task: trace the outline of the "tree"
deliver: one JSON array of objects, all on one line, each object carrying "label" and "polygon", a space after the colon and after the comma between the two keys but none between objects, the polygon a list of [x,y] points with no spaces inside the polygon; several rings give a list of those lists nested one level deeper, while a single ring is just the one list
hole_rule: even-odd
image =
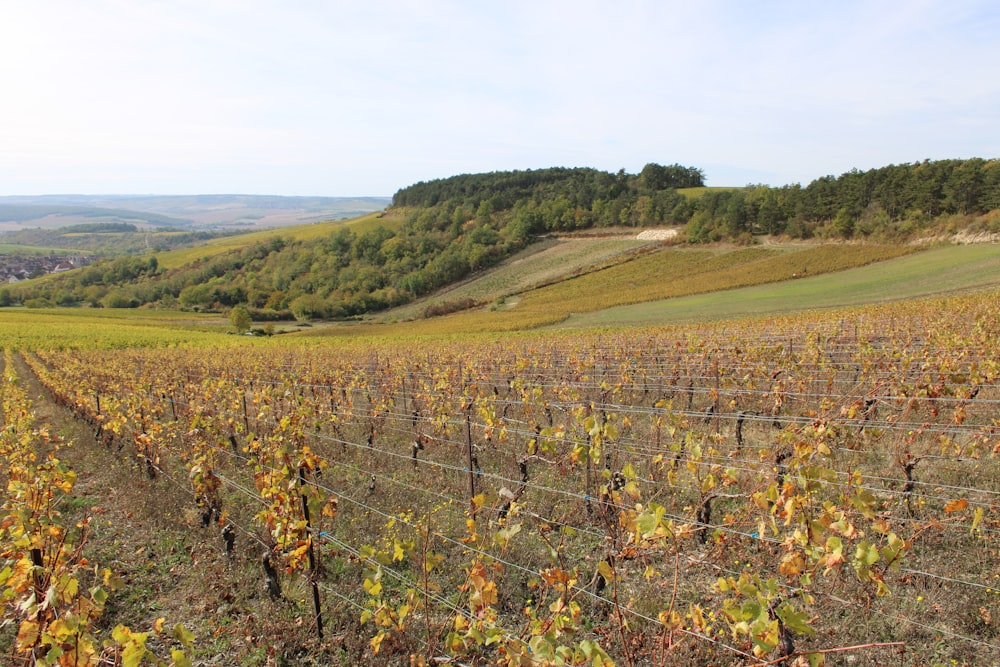
[{"label": "tree", "polygon": [[957,165],[944,185],[945,207],[949,210],[966,215],[972,213],[978,212],[984,181],[983,167],[987,162],[977,158],[964,161]]},{"label": "tree", "polygon": [[314,294],[304,294],[294,298],[288,306],[297,320],[302,321],[325,318],[328,314],[328,305],[324,299],[318,295]]},{"label": "tree", "polygon": [[245,306],[241,305],[234,306],[230,313],[230,322],[237,331],[239,333],[243,333],[249,330],[252,325],[252,319],[249,312]]},{"label": "tree", "polygon": [[647,191],[655,191],[664,189],[669,187],[670,177],[665,167],[654,163],[650,163],[645,165],[639,175],[639,184],[641,188]]},{"label": "tree", "polygon": [[845,239],[849,239],[853,236],[856,220],[846,207],[840,209],[832,222],[835,232]]}]

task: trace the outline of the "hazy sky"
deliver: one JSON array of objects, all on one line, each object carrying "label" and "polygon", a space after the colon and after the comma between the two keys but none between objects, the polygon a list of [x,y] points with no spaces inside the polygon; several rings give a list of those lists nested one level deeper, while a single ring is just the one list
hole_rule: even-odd
[{"label": "hazy sky", "polygon": [[385,196],[413,182],[471,172],[573,165],[636,173],[648,162],[701,167],[711,185],[806,183],[822,175],[927,159],[1000,156],[1000,4],[994,0],[747,1],[429,0],[398,1],[106,0],[0,0],[0,195],[59,193],[239,193]]}]

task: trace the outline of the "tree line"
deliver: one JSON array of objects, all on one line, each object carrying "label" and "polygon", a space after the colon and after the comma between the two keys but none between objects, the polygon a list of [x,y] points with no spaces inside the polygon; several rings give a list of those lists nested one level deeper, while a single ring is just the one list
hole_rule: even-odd
[{"label": "tree line", "polygon": [[[838,176],[823,176],[803,187],[797,184],[777,188],[760,185],[749,185],[740,189],[708,191],[698,200],[690,217],[685,222],[687,239],[695,243],[748,237],[759,234],[782,234],[795,238],[873,238],[884,241],[902,241],[940,225],[943,218],[950,216],[976,216],[1000,209],[1000,160],[973,158],[891,165],[866,171],[853,170]],[[1000,219],[983,222],[993,232],[1000,231]]]}]

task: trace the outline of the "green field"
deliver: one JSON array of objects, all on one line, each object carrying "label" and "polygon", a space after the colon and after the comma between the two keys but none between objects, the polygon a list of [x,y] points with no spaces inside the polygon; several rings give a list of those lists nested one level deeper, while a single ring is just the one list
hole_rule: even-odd
[{"label": "green field", "polygon": [[675,322],[738,317],[903,300],[966,290],[984,290],[1000,286],[1000,244],[982,244],[965,246],[946,246],[859,268],[818,276],[807,277],[778,283],[649,302],[572,315],[558,326],[579,327],[653,325]]}]

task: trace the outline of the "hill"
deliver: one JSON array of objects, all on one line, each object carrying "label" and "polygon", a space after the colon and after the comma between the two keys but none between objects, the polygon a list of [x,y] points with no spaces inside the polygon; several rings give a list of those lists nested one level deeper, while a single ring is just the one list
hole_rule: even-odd
[{"label": "hill", "polygon": [[714,319],[781,314],[796,311],[837,308],[899,301],[971,291],[984,292],[1000,288],[1000,244],[988,244],[939,246],[869,265],[821,275],[801,276],[790,280],[612,307],[588,312],[574,312],[557,326],[565,328],[647,326]]},{"label": "hill", "polygon": [[[36,305],[84,303],[109,306],[150,306],[224,311],[243,304],[260,320],[295,316],[301,320],[358,318],[419,301],[444,289],[449,289],[433,301],[401,312],[398,317],[439,314],[478,305],[537,284],[518,280],[516,269],[496,274],[497,287],[469,289],[461,285],[527,249],[530,256],[541,252],[531,246],[573,233],[633,234],[640,228],[669,226],[680,231],[669,243],[706,244],[725,240],[750,246],[762,239],[877,242],[889,246],[961,232],[1000,234],[1000,161],[971,159],[897,165],[818,179],[807,186],[706,188],[699,168],[648,164],[637,174],[570,168],[468,174],[411,185],[397,192],[388,211],[343,222],[301,226],[208,240],[195,246],[136,259],[120,258],[13,288],[6,300]],[[555,279],[593,270],[616,253],[582,254],[580,265],[553,273]]]},{"label": "hill", "polygon": [[[873,268],[894,265],[898,258],[913,256],[915,266],[927,266],[929,274],[920,281],[924,288],[911,291],[908,296],[936,293],[931,287],[933,273],[954,269],[973,254],[966,249],[947,255],[945,259],[923,264],[920,258],[935,256],[925,247],[866,244],[799,244],[747,247],[731,246],[691,247],[654,244],[639,247],[594,264],[564,265],[560,277],[525,289],[508,291],[490,302],[439,317],[375,327],[335,326],[314,330],[321,335],[356,335],[361,331],[368,333],[436,335],[458,333],[514,331],[559,326],[615,326],[617,321],[628,322],[628,305],[647,315],[639,324],[657,324],[671,320],[669,305],[659,317],[657,307],[691,295],[735,293],[748,286],[810,284],[809,280],[835,285],[825,292],[836,291],[835,278],[857,268],[861,275],[878,275]],[[1000,284],[1000,266],[989,258],[1000,255],[1000,246],[984,244],[986,264],[980,266],[986,278],[970,268],[955,279],[953,287]],[[512,265],[505,265],[462,288],[475,292],[478,283],[496,284],[493,274],[505,273]],[[810,308],[808,287],[799,291],[799,299],[784,302],[785,309]],[[382,320],[391,322],[410,311],[399,309],[388,312]],[[748,301],[740,315],[761,312]],[[869,300],[877,299],[880,290],[870,284]],[[561,244],[577,243],[581,240],[561,240]],[[599,239],[589,239],[586,243],[600,244]],[[525,280],[541,275],[528,273]]]},{"label": "hill", "polygon": [[237,229],[242,230],[291,225],[335,219],[352,218],[385,208],[389,203],[389,197],[319,197],[248,195],[46,195],[42,196],[0,196],[0,231],[14,231],[29,228],[55,229],[75,224],[96,222],[133,223],[144,229],[165,227],[184,228],[215,231]]}]

